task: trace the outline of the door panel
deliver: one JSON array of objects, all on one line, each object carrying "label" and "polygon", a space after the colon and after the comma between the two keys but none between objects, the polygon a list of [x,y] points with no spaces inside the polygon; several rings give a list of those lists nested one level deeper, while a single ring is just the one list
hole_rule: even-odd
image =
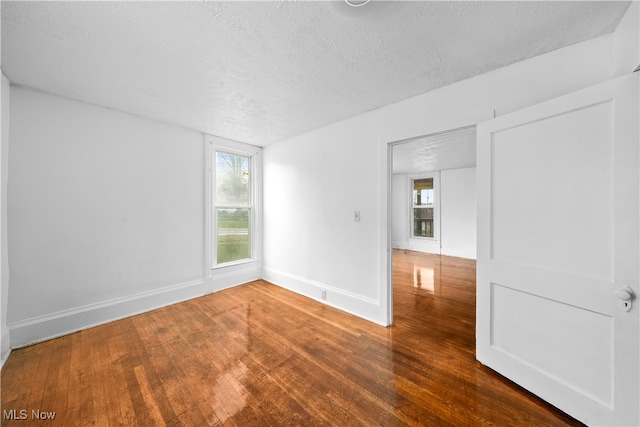
[{"label": "door panel", "polygon": [[591,425],[639,425],[639,381],[640,303],[636,300],[631,311],[625,311],[614,290],[630,285],[637,297],[640,268],[639,227],[640,159],[638,125],[638,75],[634,74],[573,93],[478,125],[478,206],[477,359],[580,420]]},{"label": "door panel", "polygon": [[[613,236],[609,227],[613,218],[613,177],[610,168],[602,166],[613,162],[613,144],[610,137],[613,133],[612,113],[613,100],[593,105],[531,123],[526,123],[493,133],[491,143],[492,162],[491,203],[493,233],[492,244],[493,259],[498,260],[611,280],[613,272],[612,260]],[[523,241],[531,242],[525,246],[517,243]],[[539,247],[547,247],[543,252]]]},{"label": "door panel", "polygon": [[[493,348],[536,368],[559,382],[572,386],[608,406],[612,406],[612,390],[611,385],[613,381],[612,357],[613,351],[610,335],[613,324],[611,316],[606,315],[567,304],[558,303],[557,301],[495,284],[491,284],[492,310],[491,344]],[[539,340],[531,339],[531,335],[544,337],[546,344],[544,351],[539,351]],[[576,327],[588,330],[588,334],[575,334]],[[539,317],[538,313],[544,313],[544,317]],[[593,345],[596,341],[599,345]]]}]

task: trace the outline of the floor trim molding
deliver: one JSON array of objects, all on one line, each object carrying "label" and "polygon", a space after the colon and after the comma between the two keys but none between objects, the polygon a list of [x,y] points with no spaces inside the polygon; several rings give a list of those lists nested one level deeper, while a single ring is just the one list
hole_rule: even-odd
[{"label": "floor trim molding", "polygon": [[[379,318],[381,312],[379,300],[360,295],[336,288],[326,284],[285,272],[269,267],[263,267],[263,279],[281,287],[302,295],[369,321],[386,327],[384,319]],[[321,299],[322,291],[326,291],[326,299]]]},{"label": "floor trim molding", "polygon": [[106,323],[205,295],[208,291],[204,280],[199,279],[149,291],[141,292],[136,294],[73,308],[53,313],[9,323],[10,336],[12,349],[16,349]]}]

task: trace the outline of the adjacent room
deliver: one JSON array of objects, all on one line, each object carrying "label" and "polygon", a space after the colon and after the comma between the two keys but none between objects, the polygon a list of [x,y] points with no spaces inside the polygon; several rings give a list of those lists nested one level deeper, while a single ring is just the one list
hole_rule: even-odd
[{"label": "adjacent room", "polygon": [[45,420],[55,425],[430,425],[640,425],[640,165],[639,132],[640,4],[636,1],[215,1],[171,2],[101,1],[1,1],[0,298],[2,426]]}]

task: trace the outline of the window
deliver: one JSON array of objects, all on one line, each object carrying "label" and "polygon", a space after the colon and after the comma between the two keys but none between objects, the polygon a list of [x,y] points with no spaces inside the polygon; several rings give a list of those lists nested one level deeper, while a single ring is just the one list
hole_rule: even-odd
[{"label": "window", "polygon": [[223,151],[215,150],[213,162],[213,231],[214,235],[213,244],[213,264],[218,265],[252,259],[253,255],[252,246],[252,237],[254,226],[254,207],[252,161],[252,156]]},{"label": "window", "polygon": [[435,191],[437,181],[435,176],[431,176],[411,180],[412,199],[412,210],[411,214],[412,218],[412,226],[411,237],[435,238],[436,234],[436,195]]},{"label": "window", "polygon": [[255,280],[261,276],[262,242],[262,183],[262,148],[212,135],[204,135],[204,145],[206,172],[205,178],[204,231],[205,282],[213,291]]}]

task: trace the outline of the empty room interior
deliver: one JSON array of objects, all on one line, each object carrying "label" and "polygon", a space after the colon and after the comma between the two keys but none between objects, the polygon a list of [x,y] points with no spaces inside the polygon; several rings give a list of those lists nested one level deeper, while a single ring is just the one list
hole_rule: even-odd
[{"label": "empty room interior", "polygon": [[640,426],[640,86],[640,1],[207,1],[170,2],[60,1],[1,1],[1,148],[0,153],[1,425],[151,425],[522,426]]}]

